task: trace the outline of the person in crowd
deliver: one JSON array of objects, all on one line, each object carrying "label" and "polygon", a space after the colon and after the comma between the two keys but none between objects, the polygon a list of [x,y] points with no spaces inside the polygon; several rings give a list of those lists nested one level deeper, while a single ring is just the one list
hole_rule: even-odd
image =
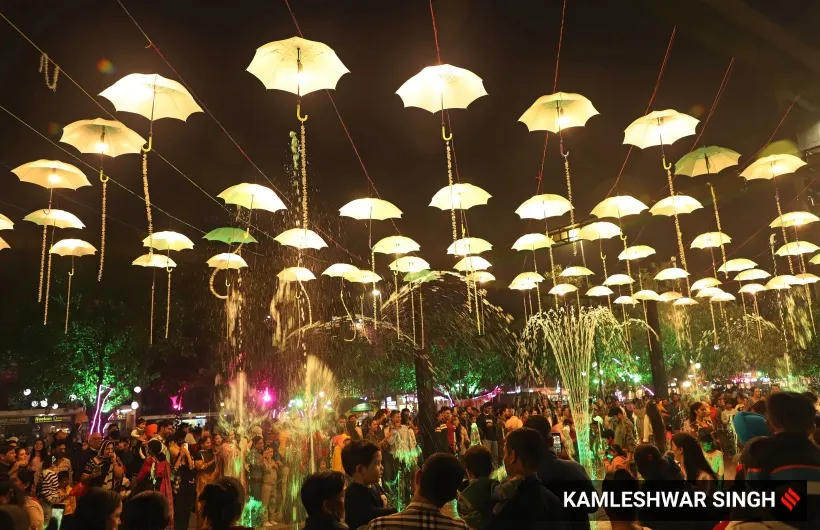
[{"label": "person in crowd", "polygon": [[[496,498],[502,499],[494,508],[494,519],[490,528],[504,529],[521,527],[530,528],[548,524],[555,528],[565,527],[566,515],[558,498],[541,483],[537,474],[543,458],[544,450],[544,439],[538,431],[528,428],[520,428],[510,433],[505,439],[504,465],[508,475],[507,481],[496,489]],[[499,496],[499,489],[504,493]]]},{"label": "person in crowd", "polygon": [[88,487],[98,487],[116,492],[120,492],[128,486],[124,468],[117,458],[114,450],[115,442],[110,440],[105,440],[100,446],[97,455],[91,459],[87,461],[82,473],[80,480]]},{"label": "person in crowd", "polygon": [[157,440],[161,442],[166,461],[171,462],[171,456],[168,446],[170,441],[171,441],[175,431],[173,421],[166,419],[158,422],[156,435],[151,438],[151,440]]},{"label": "person in crowd", "polygon": [[441,407],[437,414],[437,426],[435,427],[434,436],[435,448],[436,452],[453,452],[453,448],[449,442],[449,435],[448,435],[451,411],[448,407]]},{"label": "person in crowd", "polygon": [[262,436],[255,436],[251,442],[251,448],[247,453],[245,459],[245,470],[247,478],[248,490],[249,495],[257,500],[261,499],[262,482],[264,473],[263,456],[263,449],[264,445]]},{"label": "person in crowd", "polygon": [[57,504],[63,504],[63,516],[73,514],[76,508],[76,496],[72,495],[72,488],[70,478],[70,471],[66,470],[61,470],[57,472],[58,484],[57,496],[58,500]]},{"label": "person in crowd", "polygon": [[151,491],[145,491],[132,497],[124,506],[121,519],[122,521],[121,530],[164,530],[169,527],[170,519],[168,502],[160,493]]},{"label": "person in crowd", "polygon": [[44,462],[42,466],[42,471],[39,484],[35,488],[37,497],[41,504],[44,516],[44,524],[47,525],[51,517],[51,509],[53,505],[63,502],[59,492],[59,481],[58,472],[55,466],[56,459],[49,456]]},{"label": "person in crowd", "polygon": [[70,456],[73,466],[73,476],[75,480],[79,477],[82,481],[82,476],[89,462],[98,456],[104,439],[100,433],[92,433],[88,438],[88,447],[83,449],[73,451],[73,456]]},{"label": "person in crowd", "polygon": [[352,478],[352,482],[348,487],[345,493],[345,521],[349,527],[356,528],[365,525],[375,518],[384,515],[395,513],[395,508],[387,507],[386,496],[378,484],[383,472],[381,460],[381,452],[374,443],[363,441],[353,441],[342,450],[342,460],[346,474]]},{"label": "person in crowd", "polygon": [[452,418],[451,424],[454,428],[455,445],[456,455],[463,456],[469,446],[469,435],[460,417],[456,416]]},{"label": "person in crowd", "polygon": [[771,435],[766,418],[759,414],[752,412],[739,411],[731,416],[732,425],[737,437],[737,442],[738,448],[742,449],[748,442],[757,437],[766,437]]},{"label": "person in crowd", "polygon": [[17,462],[16,449],[10,445],[0,445],[0,476],[5,475],[11,477],[16,477],[19,468]]},{"label": "person in crowd", "polygon": [[666,452],[666,428],[663,419],[656,403],[654,400],[650,400],[646,405],[643,423],[643,435],[641,439],[642,443],[652,443],[657,447],[661,453]]},{"label": "person in crowd", "polygon": [[120,436],[119,427],[116,423],[112,423],[107,426],[105,430],[106,431],[105,440],[109,440],[116,441],[118,440]]},{"label": "person in crowd", "polygon": [[718,486],[722,483],[724,476],[724,457],[723,453],[719,448],[712,433],[708,431],[705,431],[700,434],[698,439],[705,457],[711,468],[714,471],[718,481]]},{"label": "person in crowd", "polygon": [[616,444],[610,445],[605,453],[604,466],[606,472],[610,472],[619,469],[628,469],[631,463],[631,455],[627,454],[620,446]]},{"label": "person in crowd", "polygon": [[174,518],[173,507],[173,495],[171,479],[171,469],[169,463],[165,457],[164,447],[161,441],[155,439],[148,442],[147,447],[148,457],[145,461],[137,477],[134,479],[133,492],[152,491],[157,491],[165,497],[169,505],[169,515],[172,527]]},{"label": "person in crowd", "polygon": [[125,475],[130,479],[133,475],[133,471],[135,464],[135,456],[131,450],[130,445],[130,440],[127,438],[120,438],[116,440],[115,453],[116,456],[123,466],[125,470]]},{"label": "person in crowd", "polygon": [[692,434],[696,439],[700,432],[705,431],[714,432],[714,426],[711,419],[710,412],[710,406],[702,401],[695,401],[690,405],[689,414],[687,425],[684,430]]},{"label": "person in crowd", "polygon": [[666,403],[665,408],[668,418],[668,422],[674,431],[681,430],[681,410],[680,395],[674,392],[671,396],[671,400]]},{"label": "person in crowd", "polygon": [[145,418],[139,418],[136,422],[135,428],[131,431],[131,435],[132,442],[138,439],[143,438],[147,422]]},{"label": "person in crowd", "polygon": [[493,414],[493,408],[492,403],[488,401],[482,405],[482,412],[478,417],[476,422],[478,427],[481,442],[489,449],[493,459],[493,468],[498,467],[498,443],[497,432],[495,428],[495,418]]},{"label": "person in crowd", "polygon": [[612,429],[614,432],[614,444],[620,446],[627,454],[631,454],[635,451],[636,444],[634,424],[628,419],[624,413],[623,409],[617,406],[610,407],[609,415],[612,419]]},{"label": "person in crowd", "polygon": [[219,468],[217,461],[216,454],[213,447],[213,438],[209,436],[202,436],[198,442],[199,451],[194,454],[194,466],[196,473],[196,490],[197,494],[196,498],[198,499],[207,484],[214,482],[218,476]]},{"label": "person in crowd", "polygon": [[672,452],[683,473],[684,479],[699,490],[710,493],[716,490],[718,477],[707,460],[697,439],[687,432],[680,432],[673,435],[671,446]]},{"label": "person in crowd", "polygon": [[29,455],[28,450],[24,447],[16,447],[16,457],[17,465],[19,469],[28,469],[29,463]]},{"label": "person in crowd", "polygon": [[456,497],[458,488],[464,477],[464,468],[454,455],[440,452],[430,456],[416,475],[414,481],[414,495],[412,501],[404,511],[372,519],[366,530],[401,530],[411,528],[415,530],[468,530],[468,526],[464,521],[456,519],[442,513],[442,507]]},{"label": "person in crowd", "polygon": [[7,530],[30,530],[30,527],[28,515],[24,509],[18,506],[11,505],[7,505],[0,503],[0,529]]},{"label": "person in crowd", "polygon": [[393,500],[398,508],[406,506],[413,494],[413,478],[418,467],[418,453],[416,440],[414,432],[408,424],[409,420],[397,411],[393,411],[390,417],[391,424],[386,430],[386,438],[395,467],[395,471],[398,476]]},{"label": "person in crowd", "polygon": [[654,445],[648,444],[641,444],[636,449],[634,455],[634,459],[638,472],[645,481],[677,481],[682,482],[684,478],[679,466],[676,463],[674,457],[670,454],[662,455]]},{"label": "person in crowd", "polygon": [[497,483],[491,476],[493,469],[493,460],[489,449],[482,444],[468,448],[463,457],[468,479],[466,485],[458,494],[457,510],[460,516],[470,528],[482,530],[488,527],[492,519],[492,511],[495,503],[492,498],[492,492]]},{"label": "person in crowd", "polygon": [[[612,530],[645,530],[638,520],[638,509],[632,506],[616,503],[617,507],[612,507],[608,505],[604,508]],[[626,469],[619,469],[608,472],[602,484],[602,492],[620,498],[622,492],[635,492],[638,488],[638,483],[634,476]]]},{"label": "person in crowd", "polygon": [[277,495],[278,473],[279,462],[274,459],[274,449],[271,445],[264,449],[262,460],[263,472],[261,494],[260,501],[266,510],[267,516],[264,526],[273,526],[279,511]]},{"label": "person in crowd", "polygon": [[50,457],[44,439],[36,439],[33,445],[32,451],[29,457],[28,468],[35,474],[35,487],[38,485],[42,470],[43,463]]},{"label": "person in crowd", "polygon": [[350,528],[343,521],[345,517],[345,475],[335,471],[320,471],[305,478],[300,491],[300,498],[307,514],[307,519],[302,530],[342,530]]},{"label": "person in crowd", "polygon": [[201,523],[200,530],[252,530],[245,527],[235,526],[242,514],[245,502],[246,494],[239,480],[233,477],[221,477],[213,483],[206,486],[199,498],[199,516]]},{"label": "person in crowd", "polygon": [[357,424],[357,418],[356,414],[351,414],[348,418],[346,426],[346,430],[348,435],[350,436],[351,440],[363,440],[364,438],[362,430]]},{"label": "person in crowd", "polygon": [[351,436],[347,433],[345,420],[341,417],[341,424],[337,428],[337,433],[331,440],[332,447],[331,458],[331,469],[343,473],[344,469],[342,465],[341,454],[343,447],[351,442]]},{"label": "person in crowd", "polygon": [[24,507],[29,517],[30,526],[31,530],[40,530],[44,528],[45,520],[44,511],[34,492],[34,474],[31,470],[25,469],[20,469],[18,476],[25,497],[24,502]]},{"label": "person in crowd", "polygon": [[72,477],[72,464],[69,457],[68,458],[66,441],[57,439],[53,444],[51,453],[54,458],[54,468],[59,472],[63,471],[67,472],[70,482]]},{"label": "person in crowd", "polygon": [[118,530],[121,523],[122,503],[120,495],[113,491],[99,488],[91,488],[86,494],[78,498],[76,509],[72,515],[62,520],[66,530]]},{"label": "person in crowd", "polygon": [[193,458],[189,450],[189,444],[185,441],[188,433],[181,430],[176,432],[170,445],[169,450],[172,459],[171,466],[174,483],[173,509],[175,530],[187,530],[192,511],[196,503],[197,495],[195,480],[196,476]]},{"label": "person in crowd", "polygon": [[750,396],[747,401],[747,407],[750,411],[754,407],[755,403],[763,399],[761,389],[757,387],[754,387]]}]

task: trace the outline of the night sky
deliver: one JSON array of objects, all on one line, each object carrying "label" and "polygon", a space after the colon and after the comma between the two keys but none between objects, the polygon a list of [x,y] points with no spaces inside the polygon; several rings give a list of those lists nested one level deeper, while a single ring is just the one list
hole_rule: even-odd
[{"label": "night sky", "polygon": [[[808,49],[780,41],[772,29],[729,0],[719,10],[712,1],[667,2],[662,11],[651,1],[568,0],[557,90],[584,94],[601,114],[564,135],[571,163],[576,214],[580,220],[607,195],[624,160],[623,129],[645,111],[674,25],[676,37],[652,110],[672,108],[704,120],[733,54],[736,60],[727,87],[700,143],[729,147],[741,153],[743,163],[764,145],[794,96],[813,75],[818,5],[809,1],[744,3]],[[468,210],[470,235],[488,239],[496,248],[487,255],[497,279],[489,297],[517,312],[521,299],[505,287],[524,266],[524,256],[509,249],[519,235],[544,228],[521,220],[512,212],[536,191],[545,133],[531,132],[516,119],[540,96],[552,92],[562,4],[560,0],[491,2],[436,0],[435,7],[442,61],[473,71],[483,79],[488,95],[475,101],[468,110],[451,111],[460,181],[479,185],[493,195],[489,205]],[[437,268],[449,269],[455,261],[444,252],[451,239],[449,213],[428,207],[431,196],[448,182],[438,117],[416,108],[405,109],[396,91],[406,79],[437,60],[428,1],[290,1],[305,38],[329,44],[352,73],[342,77],[332,96],[380,196],[405,211],[398,230],[421,243],[421,255]],[[283,194],[293,194],[287,174],[289,131],[297,129],[294,94],[266,90],[258,79],[244,71],[258,46],[298,34],[284,1],[172,2],[123,0],[126,7],[200,99]],[[93,96],[130,72],[153,73],[176,78],[115,1],[4,1],[1,11]],[[354,254],[367,256],[367,234],[364,224],[336,217],[336,210],[350,200],[374,194],[326,93],[316,92],[304,97],[303,110],[307,114],[312,220]],[[0,253],[0,274],[6,288],[2,297],[20,295],[33,305],[40,244],[40,228],[21,220],[26,213],[46,206],[46,190],[18,181],[10,169],[37,158],[54,158],[80,165],[8,115],[0,111],[0,211],[18,223],[14,231],[0,234],[13,248]],[[4,21],[0,21],[0,55],[3,65],[0,104],[56,143],[62,126],[76,120],[106,116],[62,74],[55,94],[46,88],[38,68],[38,53]],[[186,122],[162,120],[155,124],[154,148],[212,196],[241,181],[268,185],[208,114],[197,113]],[[230,223],[229,214],[154,155],[149,170],[153,203],[197,229],[154,211],[155,230],[179,230],[200,244],[201,233]],[[724,230],[738,245],[777,216],[771,183],[756,181],[747,186],[730,168],[716,182]],[[147,234],[143,203],[115,186],[109,186],[109,245],[106,263],[126,265],[141,253],[141,241]],[[633,195],[650,205],[665,196],[659,148],[634,149],[616,191]],[[676,188],[701,200],[706,208],[680,218],[693,277],[709,265],[708,252],[687,249],[696,234],[716,230],[705,180],[679,177]],[[85,171],[93,186],[56,194],[55,207],[71,210],[88,225],[84,232],[61,231],[58,236],[79,237],[98,245],[100,185],[92,170]],[[650,244],[658,249],[657,262],[675,253],[673,220],[644,214],[625,223],[630,244]],[[562,162],[554,135],[549,141],[542,190],[566,196]],[[106,170],[118,181],[141,194],[139,156],[126,155],[106,162]],[[775,139],[794,138],[799,124],[813,117],[808,97],[794,108]],[[815,174],[807,168],[780,181],[785,203]],[[259,222],[273,235],[293,226],[284,214],[260,213]],[[180,265],[205,270],[205,259],[219,248],[203,244]],[[766,250],[767,227],[735,257],[753,257]],[[149,121],[134,114],[118,113],[117,118],[146,137]],[[682,139],[666,150],[672,162],[691,149],[695,136]],[[625,272],[616,265],[620,241],[605,242],[609,272]],[[332,245],[317,255],[329,263],[351,259]],[[555,253],[559,264],[581,264],[566,246]],[[374,224],[375,238],[396,233],[389,221]],[[599,284],[603,278],[599,260],[589,259]],[[772,268],[766,253],[756,259],[763,269]],[[96,258],[85,273],[90,280],[96,269]],[[264,245],[275,249],[278,244],[257,235]],[[115,110],[106,99],[96,98],[109,111]],[[98,164],[93,156],[81,155],[89,164]]]}]

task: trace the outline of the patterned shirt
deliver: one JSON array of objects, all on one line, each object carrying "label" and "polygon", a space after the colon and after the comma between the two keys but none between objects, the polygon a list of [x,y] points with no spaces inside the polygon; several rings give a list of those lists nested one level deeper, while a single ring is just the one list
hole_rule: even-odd
[{"label": "patterned shirt", "polygon": [[444,515],[439,508],[433,505],[414,501],[410,503],[406,509],[399,513],[374,519],[366,529],[371,530],[403,530],[407,529],[422,530],[470,530],[464,521]]}]

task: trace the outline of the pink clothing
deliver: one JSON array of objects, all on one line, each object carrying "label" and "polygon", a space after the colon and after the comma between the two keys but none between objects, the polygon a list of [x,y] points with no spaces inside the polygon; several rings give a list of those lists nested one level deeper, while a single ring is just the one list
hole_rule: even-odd
[{"label": "pink clothing", "polygon": [[169,515],[170,516],[169,527],[173,529],[173,493],[170,476],[171,472],[168,462],[164,460],[160,461],[155,457],[152,456],[145,460],[139,473],[134,482],[134,488],[139,487],[143,480],[151,480],[152,468],[155,487],[150,489],[154,489],[163,495],[169,503]]}]

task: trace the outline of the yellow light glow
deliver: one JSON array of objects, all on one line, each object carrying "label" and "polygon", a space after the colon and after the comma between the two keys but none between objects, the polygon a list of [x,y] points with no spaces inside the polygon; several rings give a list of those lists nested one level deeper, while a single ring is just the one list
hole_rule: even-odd
[{"label": "yellow light glow", "polygon": [[99,142],[96,144],[96,148],[99,153],[103,153],[107,152],[108,148],[107,144],[104,142]]},{"label": "yellow light glow", "polygon": [[60,177],[55,173],[53,173],[49,175],[48,179],[49,183],[54,184],[60,181]]}]

